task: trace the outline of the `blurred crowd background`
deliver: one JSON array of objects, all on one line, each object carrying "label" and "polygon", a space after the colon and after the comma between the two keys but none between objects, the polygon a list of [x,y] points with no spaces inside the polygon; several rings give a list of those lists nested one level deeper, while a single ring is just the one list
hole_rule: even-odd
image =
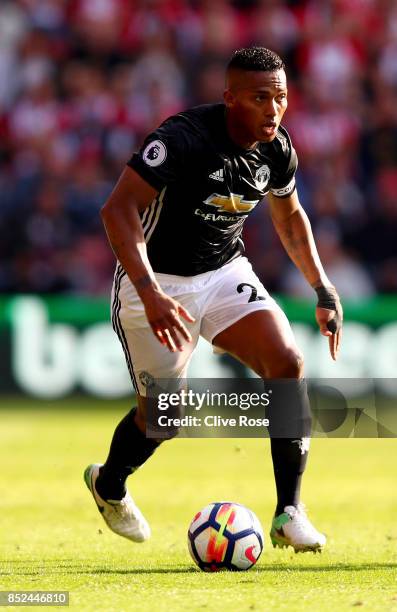
[{"label": "blurred crowd background", "polygon": [[[280,53],[288,67],[290,105],[283,123],[291,133],[299,158],[298,190],[313,224],[321,257],[333,282],[345,298],[359,300],[375,294],[397,292],[397,2],[393,0],[249,0],[2,0],[0,4],[0,293],[34,292],[103,295],[109,291],[115,262],[97,214],[129,157],[139,146],[146,134],[171,114],[197,104],[222,100],[225,63],[235,48],[255,44],[266,46]],[[313,293],[289,262],[271,226],[264,206],[246,224],[245,243],[259,275],[270,290],[302,296]]]}]

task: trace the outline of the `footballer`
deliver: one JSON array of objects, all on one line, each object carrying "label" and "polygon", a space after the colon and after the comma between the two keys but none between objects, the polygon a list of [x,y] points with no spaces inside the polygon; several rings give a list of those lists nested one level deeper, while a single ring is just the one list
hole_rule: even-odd
[{"label": "footballer", "polygon": [[321,333],[328,339],[331,358],[336,359],[341,338],[342,310],[338,294],[327,277],[318,255],[309,221],[299,201],[295,181],[297,155],[282,121],[288,98],[285,64],[277,54],[263,47],[237,49],[228,63],[223,103],[202,105],[171,116],[147,137],[141,149],[132,155],[101,212],[108,238],[117,260],[112,296],[112,324],[122,344],[138,403],[116,426],[106,463],[88,465],[84,478],[107,525],[116,533],[138,543],[150,537],[150,526],[126,489],[126,479],[149,459],[161,441],[145,437],[148,388],[157,379],[171,379],[183,385],[189,362],[200,335],[217,350],[229,353],[253,370],[267,385],[269,380],[284,380],[275,389],[267,413],[277,501],[270,534],[274,546],[291,546],[297,551],[319,551],[327,540],[311,523],[300,500],[300,486],[309,451],[311,420],[302,357],[287,318],[256,275],[244,253],[242,229],[248,215],[267,198],[272,223],[288,255],[317,294],[316,319]]}]

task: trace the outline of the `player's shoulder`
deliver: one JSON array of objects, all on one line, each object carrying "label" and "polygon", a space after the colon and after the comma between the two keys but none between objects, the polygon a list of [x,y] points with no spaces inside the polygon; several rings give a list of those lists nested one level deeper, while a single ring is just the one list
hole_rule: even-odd
[{"label": "player's shoulder", "polygon": [[188,125],[196,126],[196,125],[209,127],[213,124],[215,124],[224,113],[224,104],[220,103],[215,103],[213,104],[204,104],[193,107],[178,113],[175,117],[183,121]]},{"label": "player's shoulder", "polygon": [[166,132],[178,132],[179,135],[193,135],[196,137],[202,135],[206,132],[210,132],[217,126],[224,113],[224,105],[220,103],[218,104],[205,104],[189,108],[167,118],[161,125],[159,129]]}]

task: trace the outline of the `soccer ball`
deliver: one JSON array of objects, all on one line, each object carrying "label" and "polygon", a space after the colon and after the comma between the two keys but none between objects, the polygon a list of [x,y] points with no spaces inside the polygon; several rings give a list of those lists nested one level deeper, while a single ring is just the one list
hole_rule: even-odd
[{"label": "soccer ball", "polygon": [[194,516],[188,530],[188,547],[191,555],[196,564],[204,571],[217,571],[224,569],[236,571],[249,569],[256,563],[262,552],[264,538],[261,524],[253,512],[242,505],[232,502],[216,502],[208,505]]}]

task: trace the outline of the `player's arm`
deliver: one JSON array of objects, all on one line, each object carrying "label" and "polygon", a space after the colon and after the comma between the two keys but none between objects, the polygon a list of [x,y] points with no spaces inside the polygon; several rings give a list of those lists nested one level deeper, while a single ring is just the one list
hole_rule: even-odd
[{"label": "player's arm", "polygon": [[316,291],[318,298],[318,304],[316,310],[316,317],[321,333],[329,338],[329,345],[332,358],[336,359],[338,353],[341,337],[341,327],[343,315],[342,308],[337,293],[326,275],[318,254],[309,220],[299,201],[296,190],[292,194],[286,197],[277,197],[270,193],[268,197],[273,224],[288,255],[307,280]]},{"label": "player's arm", "polygon": [[123,171],[114,189],[101,210],[101,215],[112,249],[135,287],[144,305],[147,318],[156,337],[172,351],[183,349],[180,336],[191,342],[191,336],[179,317],[180,315],[190,322],[194,321],[193,317],[175,300],[165,294],[157,282],[152,268],[148,259],[143,229],[139,213],[143,211],[154,199],[158,191],[151,186],[135,171],[127,166]]}]

